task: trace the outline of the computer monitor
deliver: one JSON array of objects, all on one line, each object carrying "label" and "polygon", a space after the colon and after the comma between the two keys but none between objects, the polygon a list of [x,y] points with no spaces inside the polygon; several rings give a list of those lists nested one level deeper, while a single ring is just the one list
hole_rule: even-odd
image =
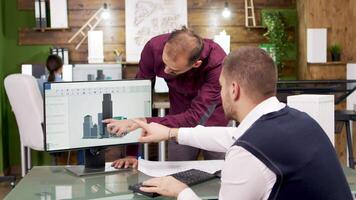
[{"label": "computer monitor", "polygon": [[[22,64],[21,67],[21,73],[24,74],[31,75],[38,79],[46,79],[46,75],[47,77],[49,73],[47,69],[45,64]],[[63,81],[72,81],[72,71],[73,66],[69,64],[64,64],[62,70],[62,77]]]},{"label": "computer monitor", "polygon": [[22,74],[31,75],[38,79],[39,79],[44,75],[48,75],[48,70],[47,72],[46,65],[44,64],[22,64],[21,67],[21,72]]},{"label": "computer monitor", "polygon": [[86,168],[99,168],[104,167],[105,163],[104,157],[94,157],[99,153],[103,154],[102,147],[124,144],[137,143],[139,135],[141,134],[140,130],[134,131],[122,137],[117,137],[109,134],[106,128],[106,124],[102,123],[102,120],[112,118],[119,119],[128,119],[142,117],[150,117],[152,109],[152,99],[151,84],[150,80],[117,80],[113,81],[77,82],[68,82],[44,83],[44,108],[45,150],[49,152],[61,151],[73,149],[88,149],[85,154],[85,162]]},{"label": "computer monitor", "polygon": [[120,63],[116,63],[110,64],[103,63],[101,64],[75,64],[73,68],[73,81],[92,81],[111,80],[121,80],[122,78],[122,66]]}]

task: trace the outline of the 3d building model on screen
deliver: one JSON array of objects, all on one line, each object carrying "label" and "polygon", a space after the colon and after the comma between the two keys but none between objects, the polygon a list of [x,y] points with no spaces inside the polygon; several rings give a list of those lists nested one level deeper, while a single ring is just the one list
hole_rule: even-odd
[{"label": "3d building model on screen", "polygon": [[97,70],[97,74],[95,78],[95,74],[89,74],[87,75],[87,79],[88,81],[103,80],[112,80],[112,77],[108,76],[104,74],[103,70]]},{"label": "3d building model on screen", "polygon": [[[93,123],[92,115],[88,115],[84,116],[83,129],[83,139],[99,139],[113,137],[108,133],[107,129],[106,124],[102,123],[102,120],[106,119],[113,118],[113,106],[111,98],[111,94],[103,94],[102,109],[102,113],[98,113],[97,115],[98,121],[97,119],[97,124]],[[117,118],[127,118],[125,117],[114,117]]]}]

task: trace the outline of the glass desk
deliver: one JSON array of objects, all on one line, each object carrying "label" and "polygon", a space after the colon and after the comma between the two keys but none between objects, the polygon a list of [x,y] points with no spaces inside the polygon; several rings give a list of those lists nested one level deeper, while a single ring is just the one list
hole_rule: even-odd
[{"label": "glass desk", "polygon": [[[138,194],[135,194],[128,190],[129,185],[146,180],[150,177],[141,173],[136,170],[123,171],[109,174],[105,174],[81,177],[77,177],[68,172],[63,166],[36,166],[27,174],[5,198],[5,200],[13,200],[24,199],[28,200],[35,199],[47,200],[64,199],[98,199],[107,200],[114,199],[118,200],[141,199],[152,199]],[[218,194],[220,186],[220,181],[216,179],[191,187],[201,199],[218,199]],[[354,196],[356,193],[356,171],[345,167],[343,169],[352,192]],[[170,199],[163,197],[158,197],[154,199]]]},{"label": "glass desk", "polygon": [[355,199],[356,189],[356,171],[352,169],[345,167],[344,166],[343,170],[346,176],[347,180],[348,183],[354,197]]},{"label": "glass desk", "polygon": [[[30,170],[30,171],[16,186],[5,198],[7,200],[13,200],[24,199],[28,200],[33,199],[49,200],[62,199],[103,199],[107,200],[112,199],[120,200],[137,199],[151,199],[151,198],[141,195],[133,193],[128,188],[129,185],[149,179],[150,177],[136,170],[126,170],[112,173],[80,177],[78,177],[73,175],[62,166],[36,166]],[[197,194],[200,197],[204,199],[218,199],[218,195],[220,186],[220,180],[216,179],[191,187]],[[154,199],[170,199],[163,197],[158,197]]]}]

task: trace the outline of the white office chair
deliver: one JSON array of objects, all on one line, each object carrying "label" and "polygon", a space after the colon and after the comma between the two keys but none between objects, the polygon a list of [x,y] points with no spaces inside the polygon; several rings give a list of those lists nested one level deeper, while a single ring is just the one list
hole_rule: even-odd
[{"label": "white office chair", "polygon": [[13,74],[6,77],[4,81],[5,87],[6,92],[13,111],[15,115],[20,135],[21,149],[21,162],[22,176],[24,176],[31,167],[31,149],[39,151],[44,151],[44,144],[42,124],[43,122],[43,100],[36,80],[33,76],[21,74]]}]

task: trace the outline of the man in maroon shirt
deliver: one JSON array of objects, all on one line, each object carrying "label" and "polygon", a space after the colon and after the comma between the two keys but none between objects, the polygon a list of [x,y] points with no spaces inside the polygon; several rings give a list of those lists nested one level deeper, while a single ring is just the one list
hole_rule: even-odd
[{"label": "man in maroon shirt", "polygon": [[[154,82],[156,76],[164,78],[167,83],[169,90],[170,109],[168,115],[164,117],[158,117],[144,118],[143,120],[149,122],[155,122],[172,128],[185,127],[194,127],[198,125],[209,126],[226,126],[228,122],[224,115],[223,109],[221,103],[219,79],[223,60],[226,55],[223,49],[217,44],[211,40],[207,39],[203,39],[189,29],[184,27],[180,30],[177,30],[169,34],[158,35],[147,42],[141,54],[141,58],[139,64],[139,70],[136,76],[137,78],[150,79]],[[195,160],[199,153],[199,149],[191,147],[179,145],[171,140],[168,145],[168,160],[174,161]],[[119,135],[137,129],[138,125],[131,120],[117,120],[109,119],[104,121],[107,125],[109,132]],[[126,158],[115,161],[112,165],[118,168],[132,166],[137,167],[137,145],[127,147],[128,150]],[[223,159],[225,155],[220,153],[203,151],[204,159]]]}]

